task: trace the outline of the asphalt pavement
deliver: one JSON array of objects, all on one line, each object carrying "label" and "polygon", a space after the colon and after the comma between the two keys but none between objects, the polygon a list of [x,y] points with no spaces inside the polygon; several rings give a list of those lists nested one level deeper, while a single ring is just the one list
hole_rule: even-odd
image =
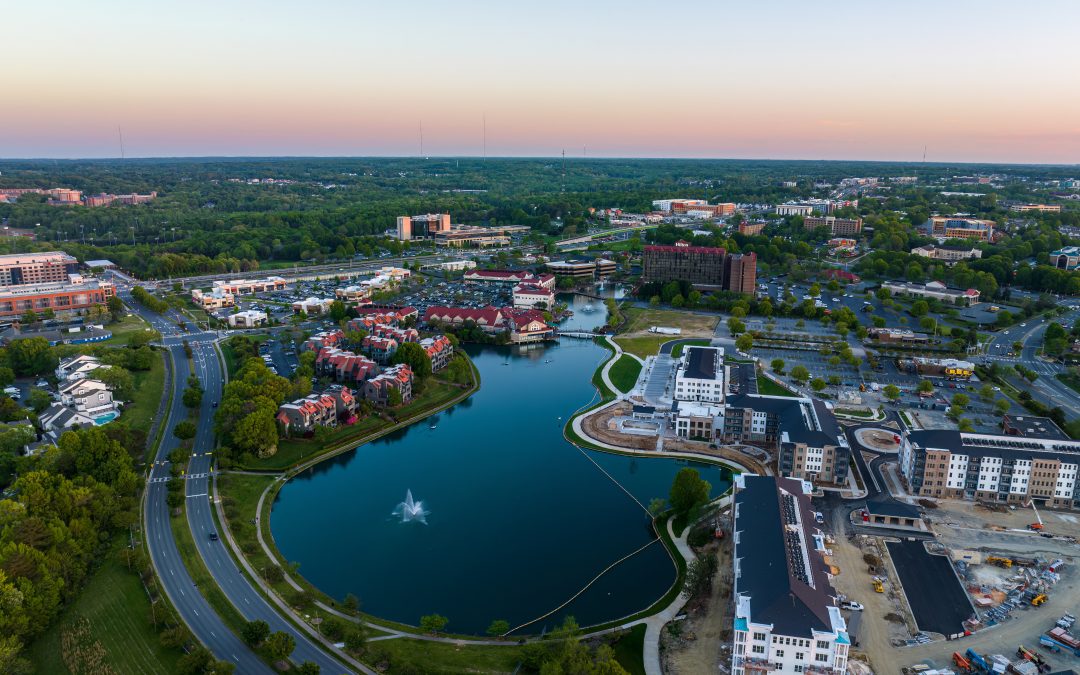
[{"label": "asphalt pavement", "polygon": [[[131,308],[161,332],[174,364],[173,398],[169,416],[148,482],[144,519],[150,555],[166,593],[193,634],[219,658],[235,662],[239,673],[273,673],[272,669],[250,650],[222,621],[195,586],[181,558],[171,531],[167,503],[167,482],[154,480],[169,477],[168,454],[180,443],[171,432],[176,424],[188,415],[181,398],[189,373],[194,372],[202,382],[205,392],[197,424],[197,432],[186,477],[187,518],[194,540],[207,568],[229,600],[248,621],[260,619],[268,623],[272,631],[284,631],[295,637],[296,647],[291,658],[296,662],[313,661],[324,675],[352,672],[313,642],[311,638],[280,615],[243,575],[221,541],[210,541],[209,534],[217,530],[212,514],[209,485],[215,442],[213,429],[214,401],[220,401],[224,378],[213,342],[217,333],[184,333],[169,319],[153,313],[132,300],[129,293],[121,290],[121,296]],[[184,338],[190,343],[193,355],[190,367],[182,346]]]}]

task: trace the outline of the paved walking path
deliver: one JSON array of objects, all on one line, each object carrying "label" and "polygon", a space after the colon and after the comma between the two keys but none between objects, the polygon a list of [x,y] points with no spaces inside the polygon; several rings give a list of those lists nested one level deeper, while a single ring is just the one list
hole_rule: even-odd
[{"label": "paved walking path", "polygon": [[[646,633],[644,638],[643,655],[645,671],[647,675],[662,675],[662,668],[659,650],[659,643],[662,629],[669,622],[676,617],[687,602],[687,598],[681,593],[666,608],[644,620],[646,627]],[[672,519],[667,519],[667,531],[679,553],[688,564],[697,558],[686,542],[686,535],[676,537],[672,527]],[[690,530],[688,526],[686,533]]]},{"label": "paved walking path", "polygon": [[610,371],[614,364],[625,354],[642,364],[645,362],[639,357],[633,354],[624,351],[618,343],[610,337],[605,337],[606,342],[613,347],[615,354],[605,364],[601,371],[602,380],[609,390],[616,394],[617,400],[622,400],[628,397],[630,393],[624,393],[613,384],[609,377]]}]

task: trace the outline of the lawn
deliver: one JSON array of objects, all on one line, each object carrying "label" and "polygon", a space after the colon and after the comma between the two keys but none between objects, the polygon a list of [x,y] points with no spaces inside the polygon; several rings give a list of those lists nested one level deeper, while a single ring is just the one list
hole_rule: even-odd
[{"label": "lawn", "polygon": [[797,395],[786,388],[781,386],[765,376],[758,374],[757,379],[758,393],[762,395],[781,396],[797,397]]},{"label": "lawn", "polygon": [[[230,379],[240,367],[237,355],[230,345],[229,340],[225,340],[220,343],[221,352],[224,358],[227,371]],[[253,343],[260,343],[270,338],[269,334],[259,333],[246,335]]]},{"label": "lawn", "polygon": [[614,386],[620,391],[625,393],[630,391],[636,383],[642,369],[642,364],[636,359],[628,355],[624,354],[613,364],[609,372],[609,378]]},{"label": "lawn", "polygon": [[134,333],[144,331],[150,327],[144,320],[136,314],[132,313],[121,317],[121,321],[106,324],[105,329],[111,332],[113,336],[106,340],[95,344],[114,346],[121,345],[126,345],[130,336]]},{"label": "lawn", "polygon": [[395,639],[370,643],[368,652],[362,659],[371,664],[381,656],[389,657],[390,667],[387,672],[391,675],[398,673],[427,673],[431,674],[470,673],[514,673],[521,660],[521,649],[518,645],[499,646],[463,645],[408,639]]},{"label": "lawn", "polygon": [[657,354],[661,344],[679,338],[675,336],[669,336],[643,335],[645,336],[625,337],[621,336],[614,338],[624,351],[638,356],[644,358]]},{"label": "lawn", "polygon": [[672,348],[671,355],[674,358],[679,358],[686,347],[695,346],[709,346],[711,342],[709,339],[698,339],[696,340],[690,340],[686,342],[677,344]]},{"label": "lawn", "polygon": [[116,558],[126,538],[118,536],[116,544],[102,557],[102,566],[90,576],[75,602],[64,610],[51,627],[28,648],[28,655],[38,673],[48,674],[72,672],[63,663],[62,634],[77,616],[89,620],[90,636],[104,649],[106,662],[117,673],[158,673],[175,672],[180,651],[165,648],[159,644],[158,633],[149,623],[150,606],[147,595],[137,575],[130,572]]},{"label": "lawn", "polygon": [[646,625],[642,623],[636,625],[618,639],[614,645],[615,659],[621,665],[632,675],[644,675],[645,671],[643,660],[643,647],[646,630]]},{"label": "lawn", "polygon": [[[719,319],[718,315],[704,314],[698,314],[684,311],[654,308],[645,309],[639,308],[628,308],[622,311],[626,321],[621,332],[628,335],[637,333],[647,335],[650,327],[656,326],[682,328],[682,337],[711,337]],[[671,335],[666,338],[671,339]]]},{"label": "lawn", "polygon": [[124,410],[121,418],[130,428],[148,432],[157,413],[160,402],[163,396],[165,368],[163,358],[160,352],[154,352],[158,355],[149,371],[131,371],[135,386],[131,402]]},{"label": "lawn", "polygon": [[1056,375],[1059,380],[1075,391],[1080,392],[1080,376],[1072,373],[1065,373]]}]

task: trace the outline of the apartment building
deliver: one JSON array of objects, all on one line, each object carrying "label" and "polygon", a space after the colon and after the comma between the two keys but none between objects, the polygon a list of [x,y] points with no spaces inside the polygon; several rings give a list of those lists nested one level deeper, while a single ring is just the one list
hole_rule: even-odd
[{"label": "apartment building", "polygon": [[972,247],[956,247],[944,246],[926,245],[911,249],[912,254],[935,260],[940,260],[949,263],[953,263],[961,260],[980,259],[982,255],[982,250]]},{"label": "apartment building", "polygon": [[551,309],[555,303],[555,294],[551,289],[529,283],[523,283],[514,287],[512,293],[512,303],[515,308],[531,308],[539,306],[544,309]]},{"label": "apartment building", "polygon": [[951,239],[975,239],[981,241],[992,242],[994,233],[995,222],[991,220],[986,220],[964,217],[934,216],[929,219],[928,224],[932,235],[940,240]]},{"label": "apartment building", "polygon": [[374,361],[366,356],[334,347],[324,347],[319,350],[316,358],[315,367],[316,375],[320,377],[328,377],[339,383],[359,384],[375,374],[378,370],[377,365]]},{"label": "apartment building", "polygon": [[800,673],[806,675],[840,675],[846,672],[851,640],[829,579],[824,536],[816,527],[809,497],[810,486],[796,479],[740,474],[735,477],[733,590],[735,609],[733,627],[732,675],[783,675]]},{"label": "apartment building", "polygon": [[832,216],[825,216],[817,217],[811,216],[804,219],[804,229],[808,231],[814,230],[820,227],[827,227],[832,235],[837,236],[851,236],[859,234],[862,230],[863,222],[863,218],[839,218]]},{"label": "apartment building", "polygon": [[396,390],[400,395],[401,403],[407,403],[412,400],[413,372],[407,364],[398,364],[384,370],[378,375],[367,380],[363,384],[363,395],[365,399],[380,405],[388,405],[390,400],[390,392]]},{"label": "apartment building", "polygon": [[92,279],[84,279],[76,275],[71,275],[71,281],[47,283],[0,286],[0,317],[14,317],[19,316],[30,310],[40,312],[50,309],[58,313],[85,309],[106,304],[109,297],[115,296],[115,288],[111,283]]},{"label": "apartment building", "polygon": [[391,358],[397,350],[399,346],[399,342],[393,338],[368,335],[363,338],[362,343],[362,349],[368,355],[377,363],[384,365],[388,364]]},{"label": "apartment building", "polygon": [[425,351],[431,361],[432,371],[436,372],[446,367],[453,356],[454,352],[454,348],[449,338],[443,335],[438,335],[420,340],[419,344]]},{"label": "apartment building", "polygon": [[99,417],[117,409],[112,393],[104,382],[87,377],[65,381],[58,386],[61,404],[91,418]]},{"label": "apartment building", "polygon": [[29,285],[59,282],[67,282],[70,275],[78,273],[79,264],[76,258],[64,252],[54,251],[51,252],[0,255],[0,286]]},{"label": "apartment building", "polygon": [[788,203],[778,205],[774,208],[774,212],[778,215],[785,216],[802,216],[806,217],[811,215],[815,209],[813,205],[805,204]]},{"label": "apartment building", "polygon": [[354,393],[346,387],[339,385],[331,385],[321,392],[280,405],[276,418],[286,433],[303,434],[310,433],[317,427],[333,428],[338,426],[339,421],[349,423],[353,420],[358,406]]},{"label": "apartment building", "polygon": [[652,205],[654,210],[676,215],[686,215],[692,217],[706,218],[723,217],[734,214],[736,210],[736,204],[732,203],[709,204],[707,200],[693,199],[669,199],[665,200],[653,200]]},{"label": "apartment building", "polygon": [[984,434],[945,430],[919,430],[903,432],[899,456],[901,474],[908,489],[917,496],[1015,503],[1034,502],[1039,505],[1070,509],[1080,507],[1080,487],[1076,478],[1080,463],[1080,441],[1071,440],[1047,419],[1042,425],[1024,425],[1014,421],[1009,427],[1015,431],[1019,426],[1024,434]]},{"label": "apartment building", "polygon": [[747,236],[753,236],[761,234],[767,223],[764,221],[744,221],[738,224],[738,233]]},{"label": "apartment building", "polygon": [[340,344],[345,338],[345,333],[340,329],[334,329],[313,334],[306,340],[300,346],[301,351],[311,351],[318,352],[327,347],[334,347]]},{"label": "apartment building", "polygon": [[689,281],[693,286],[751,294],[756,290],[756,253],[728,254],[724,248],[692,246],[686,241],[681,240],[670,246],[651,245],[644,247],[642,281],[649,282]]},{"label": "apartment building", "polygon": [[924,284],[909,282],[885,281],[881,286],[895,296],[925,298],[934,299],[954,305],[970,306],[979,302],[980,292],[976,289],[968,289],[964,290],[948,288],[942,282],[934,281]]},{"label": "apartment building", "polygon": [[79,354],[61,360],[54,372],[59,381],[83,379],[88,376],[95,370],[105,366],[96,356]]}]

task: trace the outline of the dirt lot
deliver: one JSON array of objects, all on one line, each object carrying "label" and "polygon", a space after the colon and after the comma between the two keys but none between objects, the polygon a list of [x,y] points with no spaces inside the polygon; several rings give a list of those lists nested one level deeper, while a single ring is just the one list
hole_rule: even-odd
[{"label": "dirt lot", "polygon": [[716,672],[721,659],[730,659],[730,654],[726,650],[728,642],[732,639],[731,630],[733,604],[731,595],[732,581],[731,539],[726,537],[721,543],[708,546],[705,550],[717,554],[719,566],[713,581],[711,594],[706,598],[694,599],[685,606],[683,611],[687,616],[686,620],[677,623],[677,635],[667,629],[662,636],[663,672],[678,675],[696,675],[700,673]]},{"label": "dirt lot", "polygon": [[591,437],[609,444],[627,448],[642,450],[656,450],[657,437],[649,435],[626,434],[619,431],[613,419],[617,416],[629,416],[632,406],[628,403],[620,403],[582,418],[582,428]]},{"label": "dirt lot", "polygon": [[661,309],[648,309],[632,308],[624,311],[627,321],[625,328],[621,333],[620,337],[634,337],[655,335],[647,331],[653,326],[673,327],[682,329],[682,334],[678,336],[661,336],[668,340],[678,338],[699,337],[712,338],[719,319],[717,315],[699,314]]},{"label": "dirt lot", "polygon": [[[1080,546],[1064,537],[1080,537],[1080,513],[1040,511],[1046,531],[1058,537],[1049,539],[1027,531],[1026,525],[1037,520],[1031,508],[1011,510],[1006,507],[990,510],[970,502],[940,501],[937,509],[925,511],[940,542],[948,546],[955,555],[971,551],[973,559],[981,559],[982,552],[1052,560],[1058,558],[1065,560],[1061,580],[1051,588],[1049,603],[1041,607],[1014,610],[1011,619],[956,642],[940,641],[909,647],[897,647],[893,640],[910,637],[913,627],[883,619],[890,612],[897,614],[903,603],[900,597],[893,597],[895,578],[889,564],[890,583],[886,585],[886,594],[874,594],[860,548],[849,541],[837,541],[833,547],[834,562],[842,571],[833,581],[837,590],[866,605],[858,637],[859,647],[855,651],[866,655],[878,673],[898,673],[901,666],[930,662],[939,667],[948,665],[953,652],[971,648],[980,653],[1000,653],[1011,657],[1019,644],[1037,648],[1039,635],[1053,626],[1055,620],[1066,612],[1076,615],[1080,605]],[[971,569],[974,579],[992,586],[1011,575],[1003,570],[985,565],[974,565]],[[1057,654],[1047,657],[1055,669],[1080,668],[1080,658]]]}]

